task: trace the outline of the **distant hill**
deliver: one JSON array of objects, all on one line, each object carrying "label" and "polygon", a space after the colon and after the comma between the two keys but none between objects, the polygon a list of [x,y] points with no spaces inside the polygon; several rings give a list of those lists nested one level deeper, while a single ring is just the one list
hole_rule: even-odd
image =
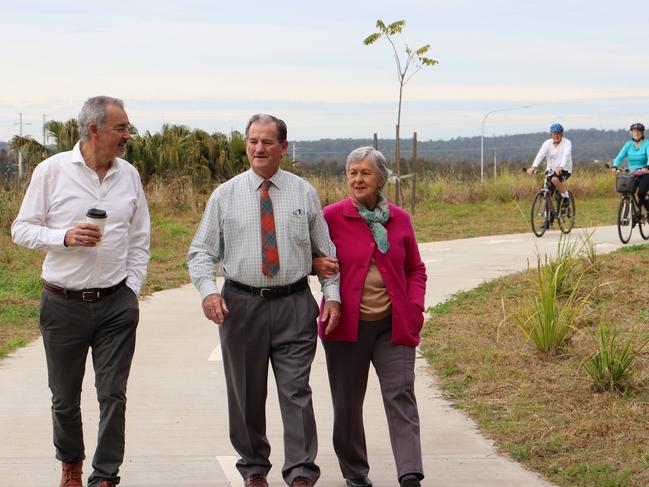
[{"label": "distant hill", "polygon": [[[579,162],[608,161],[614,158],[623,144],[628,138],[628,133],[625,129],[615,130],[578,129],[567,131],[565,135],[573,142],[573,159]],[[343,164],[350,151],[357,147],[373,144],[371,139],[338,138],[300,141],[291,141],[289,145],[289,157],[293,156],[293,145],[295,145],[295,159],[308,165],[322,162]],[[417,148],[418,159],[434,162],[447,163],[465,162],[476,163],[480,161],[480,136],[473,137],[458,137],[448,140],[438,140],[418,141]],[[492,161],[495,150],[498,161],[532,161],[542,142],[550,137],[546,131],[537,133],[484,137],[485,161]],[[394,160],[395,139],[379,139],[378,144],[379,148],[389,160]],[[401,139],[401,153],[403,158],[408,159],[412,157],[412,139]],[[0,150],[7,148],[7,142],[0,142]]]},{"label": "distant hill", "polygon": [[[605,161],[613,159],[628,138],[628,131],[622,130],[579,129],[566,131],[565,135],[573,144],[573,159],[580,162]],[[537,133],[484,137],[484,156],[486,161],[492,161],[495,150],[498,161],[532,161],[542,142],[550,137],[546,131]],[[450,140],[438,140],[418,141],[417,148],[418,159],[447,163],[464,162],[476,163],[480,161],[480,153],[481,137],[457,137]],[[310,141],[295,141],[295,159],[309,164],[335,161],[342,165],[351,150],[357,147],[372,144],[372,139],[325,139]],[[394,159],[395,139],[379,139],[378,147],[390,160]],[[408,159],[412,157],[412,138],[401,140],[401,150],[402,158]],[[293,155],[293,142],[289,144],[289,156]]]}]

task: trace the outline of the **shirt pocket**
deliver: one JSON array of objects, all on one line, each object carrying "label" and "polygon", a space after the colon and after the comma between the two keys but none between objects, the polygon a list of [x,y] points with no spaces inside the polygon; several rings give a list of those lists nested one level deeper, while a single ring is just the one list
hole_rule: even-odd
[{"label": "shirt pocket", "polygon": [[301,246],[305,246],[310,245],[310,238],[308,220],[305,210],[301,209],[295,209],[287,216],[288,230],[288,234],[291,240]]}]

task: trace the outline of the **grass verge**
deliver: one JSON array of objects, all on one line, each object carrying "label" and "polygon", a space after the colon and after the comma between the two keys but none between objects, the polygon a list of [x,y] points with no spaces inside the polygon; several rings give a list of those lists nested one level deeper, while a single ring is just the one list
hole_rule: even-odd
[{"label": "grass verge", "polygon": [[631,336],[639,330],[646,334],[649,317],[649,303],[646,298],[646,285],[649,274],[649,247],[639,247],[597,257],[597,265],[585,273],[584,292],[593,292],[588,307],[577,321],[575,332],[559,357],[549,358],[538,353],[516,328],[514,317],[534,290],[535,270],[512,275],[484,284],[469,292],[463,292],[431,309],[431,317],[425,327],[422,342],[423,353],[438,374],[441,386],[450,400],[474,419],[486,435],[496,441],[502,451],[560,485],[575,487],[637,487],[649,485],[649,352],[641,354],[635,386],[624,393],[596,393],[590,378],[579,364],[597,349],[597,335],[600,323],[611,323],[622,336]]}]

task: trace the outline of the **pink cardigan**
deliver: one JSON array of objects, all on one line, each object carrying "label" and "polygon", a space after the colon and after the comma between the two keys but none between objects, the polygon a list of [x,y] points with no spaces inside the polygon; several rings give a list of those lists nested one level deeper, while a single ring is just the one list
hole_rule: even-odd
[{"label": "pink cardigan", "polygon": [[396,206],[390,204],[390,217],[386,225],[390,247],[385,255],[377,248],[368,226],[360,216],[350,197],[341,201],[326,207],[323,212],[328,225],[331,238],[335,246],[341,274],[341,317],[338,326],[328,335],[324,335],[325,324],[319,319],[319,336],[326,341],[339,341],[352,342],[357,341],[361,297],[369,265],[373,256],[391,299],[392,309],[392,343],[416,347],[420,340],[419,334],[423,324],[424,303],[426,279],[425,266],[421,260],[413,228],[408,213]]}]

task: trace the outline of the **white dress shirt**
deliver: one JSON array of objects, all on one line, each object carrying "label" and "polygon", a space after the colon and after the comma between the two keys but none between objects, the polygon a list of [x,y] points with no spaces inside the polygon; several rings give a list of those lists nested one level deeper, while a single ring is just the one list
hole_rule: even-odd
[{"label": "white dress shirt", "polygon": [[532,165],[535,169],[538,167],[545,157],[547,164],[547,168],[553,170],[559,167],[571,173],[572,173],[572,157],[571,153],[572,149],[572,144],[567,138],[563,137],[560,143],[555,145],[552,139],[546,140],[542,145]]},{"label": "white dress shirt", "polygon": [[[193,282],[199,291],[202,299],[211,294],[219,292],[215,280],[216,263],[220,262],[224,277],[253,287],[285,286],[294,283],[311,272],[313,256],[335,256],[335,248],[331,240],[316,191],[308,182],[290,173],[280,170],[270,179],[269,192],[272,201],[279,257],[279,272],[271,278],[262,273],[260,206],[260,188],[264,178],[249,170],[220,185],[212,194],[208,202],[201,222],[189,250],[188,257],[189,272]],[[325,300],[340,301],[339,288],[339,274],[333,278],[320,280]]]},{"label": "white dress shirt", "polygon": [[[123,159],[115,158],[101,183],[96,172],[87,166],[77,142],[73,150],[56,154],[37,165],[34,171],[18,215],[11,228],[13,242],[28,248],[44,250],[47,254],[42,269],[42,278],[51,284],[73,290],[111,287],[126,278],[128,287],[138,294],[145,279],[150,252],[150,217],[139,174],[133,166]],[[97,247],[65,247],[64,240],[66,232],[79,223],[85,222],[86,211],[92,207],[106,210],[107,216],[103,237]]]}]

